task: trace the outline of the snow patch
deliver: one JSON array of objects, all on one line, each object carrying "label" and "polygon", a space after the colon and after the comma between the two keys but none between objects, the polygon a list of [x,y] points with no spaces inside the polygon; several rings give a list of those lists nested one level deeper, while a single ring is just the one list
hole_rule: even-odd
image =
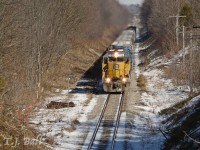
[{"label": "snow patch", "polygon": [[[132,133],[130,141],[132,149],[142,149],[146,150],[151,149],[161,149],[164,142],[165,138],[160,131],[162,128],[162,122],[163,118],[159,114],[160,111],[166,108],[170,107],[179,102],[188,98],[188,91],[186,88],[174,86],[172,80],[167,78],[162,71],[158,67],[162,65],[167,66],[170,62],[164,57],[159,57],[152,60],[150,64],[144,69],[146,70],[139,72],[144,75],[147,80],[146,87],[146,92],[142,92],[140,103],[134,106],[138,110],[133,119],[132,124],[133,130],[132,128]],[[138,71],[136,67],[135,72],[138,75]]]},{"label": "snow patch", "polygon": [[[97,100],[101,97],[105,97],[105,95],[94,95],[90,96],[87,92],[83,93],[72,93],[71,94],[69,90],[64,90],[57,94],[52,94],[51,97],[46,98],[46,100],[43,105],[45,105],[52,101],[61,102],[65,102],[69,101],[74,103],[76,107],[72,107],[57,109],[46,109],[46,107],[43,107],[37,110],[34,114],[30,119],[30,122],[31,126],[41,133],[47,139],[52,140],[53,142],[53,149],[59,150],[70,149],[79,149],[83,146],[85,137],[90,130],[89,128],[91,122],[89,121],[88,120],[88,114],[92,111],[94,107],[97,103]],[[87,82],[86,78],[85,80],[81,80],[81,82]]]}]

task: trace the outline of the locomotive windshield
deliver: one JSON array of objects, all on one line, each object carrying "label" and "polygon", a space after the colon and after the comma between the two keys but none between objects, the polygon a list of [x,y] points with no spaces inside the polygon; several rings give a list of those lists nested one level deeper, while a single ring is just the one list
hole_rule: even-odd
[{"label": "locomotive windshield", "polygon": [[108,58],[109,56],[109,61],[124,61],[124,56],[125,58],[124,53],[124,51],[111,51],[113,52],[109,52]]}]

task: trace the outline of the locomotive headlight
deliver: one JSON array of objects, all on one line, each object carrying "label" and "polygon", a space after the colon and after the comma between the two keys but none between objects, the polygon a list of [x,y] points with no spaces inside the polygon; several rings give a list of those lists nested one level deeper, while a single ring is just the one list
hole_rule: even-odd
[{"label": "locomotive headlight", "polygon": [[115,51],[114,56],[116,59],[119,55],[119,53],[117,52],[116,53]]},{"label": "locomotive headlight", "polygon": [[127,78],[123,78],[122,81],[123,82],[127,82]]},{"label": "locomotive headlight", "polygon": [[105,79],[106,83],[110,83],[111,79],[109,78],[107,78]]}]

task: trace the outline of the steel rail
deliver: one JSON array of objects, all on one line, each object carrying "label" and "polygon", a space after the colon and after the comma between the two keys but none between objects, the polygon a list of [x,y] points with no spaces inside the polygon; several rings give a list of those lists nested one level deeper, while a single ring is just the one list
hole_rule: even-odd
[{"label": "steel rail", "polygon": [[121,112],[122,107],[124,98],[124,94],[123,92],[120,96],[120,101],[119,99],[120,103],[118,107],[117,116],[117,118],[114,131],[112,139],[112,145],[111,149],[113,150],[114,149],[115,141],[118,129],[120,120]]},{"label": "steel rail", "polygon": [[102,110],[100,116],[96,125],[96,127],[94,131],[90,142],[88,146],[87,150],[90,150],[92,147],[97,134],[99,128],[101,123],[106,109],[110,96],[110,94],[108,94],[108,95],[105,102]]}]

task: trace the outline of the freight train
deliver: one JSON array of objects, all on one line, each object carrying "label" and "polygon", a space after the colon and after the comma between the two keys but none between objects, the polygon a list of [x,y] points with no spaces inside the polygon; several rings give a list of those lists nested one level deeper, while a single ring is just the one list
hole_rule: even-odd
[{"label": "freight train", "polygon": [[103,87],[104,91],[109,92],[123,92],[125,91],[127,86],[130,82],[130,78],[133,61],[132,53],[133,49],[133,43],[135,40],[135,32],[132,30],[126,30],[122,32],[122,33],[112,44],[103,57],[102,64],[102,77]]}]

